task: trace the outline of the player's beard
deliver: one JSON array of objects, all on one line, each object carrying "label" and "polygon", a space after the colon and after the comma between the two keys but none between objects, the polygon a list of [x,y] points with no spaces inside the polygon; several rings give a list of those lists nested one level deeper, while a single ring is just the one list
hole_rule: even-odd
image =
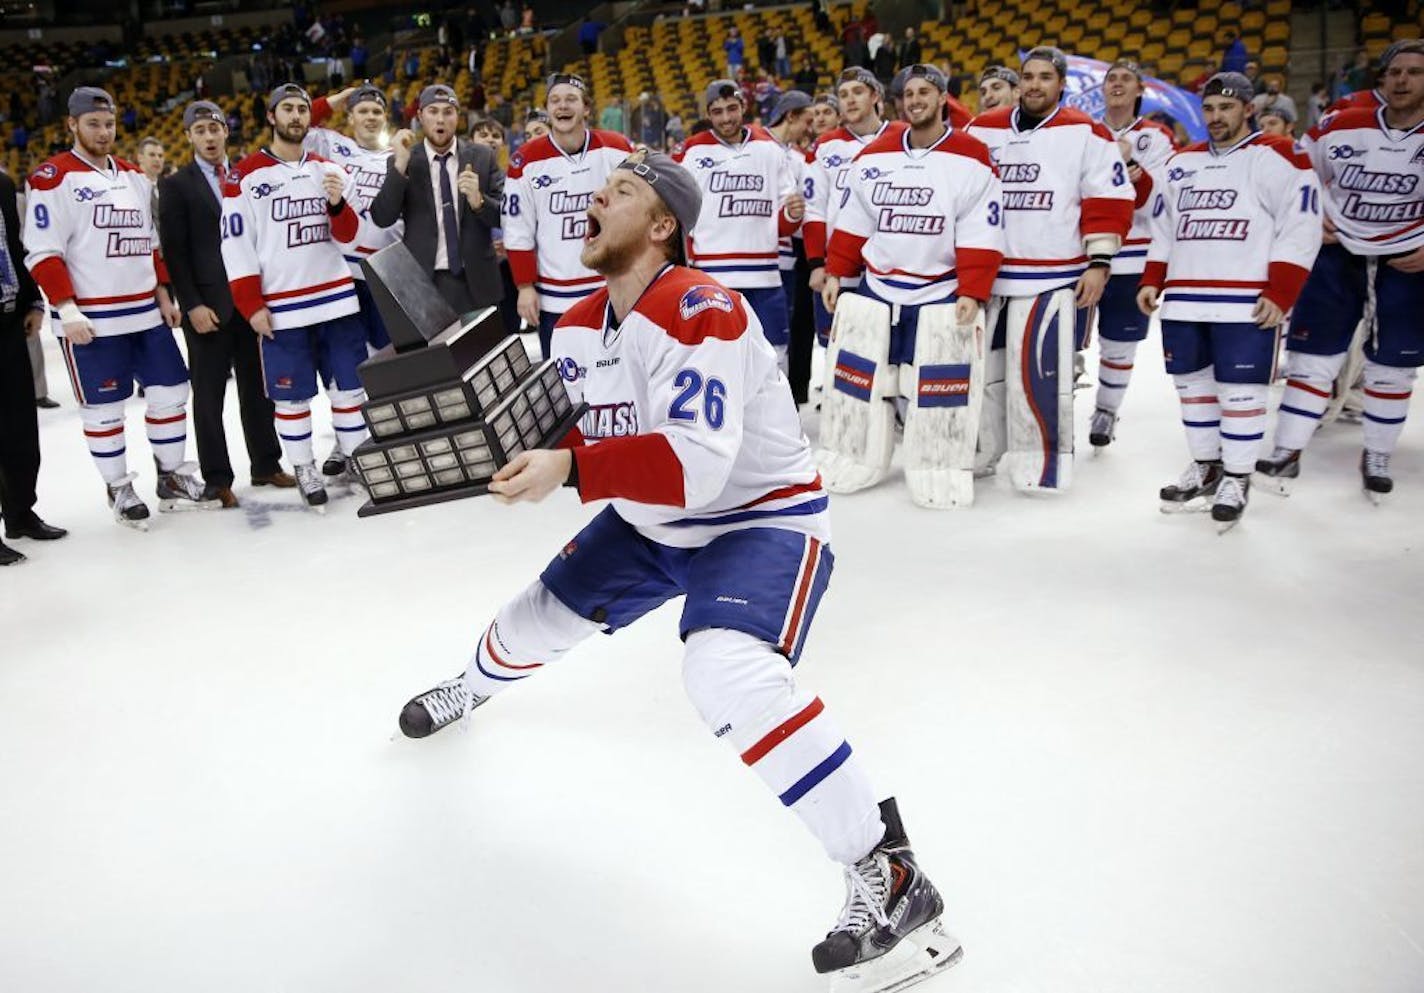
[{"label": "player's beard", "polygon": [[110,137],[102,143],[102,147],[92,145],[84,139],[81,133],[75,133],[76,143],[84,156],[96,162],[103,162],[112,152],[114,140]]},{"label": "player's beard", "polygon": [[584,266],[605,276],[621,274],[631,267],[637,254],[637,236],[625,236],[620,240],[611,232],[600,228],[596,240],[586,243],[581,251],[580,260]]},{"label": "player's beard", "polygon": [[308,131],[308,126],[298,121],[287,124],[274,124],[274,131],[279,138],[294,145],[302,145]]}]

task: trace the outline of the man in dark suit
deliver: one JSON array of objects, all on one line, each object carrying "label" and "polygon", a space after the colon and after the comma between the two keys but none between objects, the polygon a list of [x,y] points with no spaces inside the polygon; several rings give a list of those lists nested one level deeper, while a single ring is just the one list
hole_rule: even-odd
[{"label": "man in dark suit", "polygon": [[443,297],[459,315],[498,303],[504,293],[491,232],[499,226],[504,177],[493,152],[487,147],[457,138],[459,107],[455,93],[445,85],[426,86],[419,96],[419,118],[424,139],[417,139],[410,130],[400,130],[394,137],[385,183],[369,207],[370,219],[383,228],[404,220],[404,243],[423,268],[430,272]]},{"label": "man in dark suit", "polygon": [[293,487],[296,481],[280,467],[281,450],[274,427],[272,402],[264,395],[257,335],[234,307],[221,253],[221,189],[229,168],[226,152],[228,132],[225,115],[215,103],[197,100],[185,109],[184,125],[195,154],[192,162],[161,181],[160,243],[183,315],[183,327],[190,365],[193,422],[206,499],[219,499],[225,508],[239,505],[232,489],[234,478],[222,421],[228,373],[234,373],[253,486]]},{"label": "man in dark suit", "polygon": [[[51,540],[63,537],[67,531],[48,525],[34,513],[40,453],[34,384],[26,338],[38,334],[45,321],[38,290],[23,262],[26,253],[22,245],[15,184],[5,173],[0,173],[0,284],[0,513],[4,519],[5,537]],[[0,542],[0,567],[25,561],[24,555]]]}]

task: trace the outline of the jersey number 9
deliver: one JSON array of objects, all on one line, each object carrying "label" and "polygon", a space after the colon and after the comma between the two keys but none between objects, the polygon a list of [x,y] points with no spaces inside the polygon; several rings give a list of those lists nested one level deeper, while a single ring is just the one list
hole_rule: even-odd
[{"label": "jersey number 9", "polygon": [[726,386],[717,378],[704,379],[700,373],[688,367],[677,374],[673,386],[680,391],[669,409],[669,419],[676,421],[696,422],[699,416],[695,406],[699,394],[703,396],[702,405],[707,425],[713,430],[721,430],[725,420]]},{"label": "jersey number 9", "polygon": [[35,226],[40,229],[47,229],[50,224],[50,215],[47,206],[43,204],[35,204],[33,211],[33,215]]}]

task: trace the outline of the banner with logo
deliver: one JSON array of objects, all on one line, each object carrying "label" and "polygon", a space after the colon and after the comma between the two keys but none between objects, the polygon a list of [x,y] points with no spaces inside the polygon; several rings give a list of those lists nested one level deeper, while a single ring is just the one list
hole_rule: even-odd
[{"label": "banner with logo", "polygon": [[[1200,99],[1197,95],[1152,77],[1144,77],[1142,115],[1162,112],[1181,124],[1192,141],[1203,141],[1208,137],[1201,109]],[[1083,111],[1096,119],[1102,119],[1105,105],[1102,84],[1110,63],[1086,57],[1069,55],[1067,59],[1067,78],[1065,86],[1064,103]]]}]

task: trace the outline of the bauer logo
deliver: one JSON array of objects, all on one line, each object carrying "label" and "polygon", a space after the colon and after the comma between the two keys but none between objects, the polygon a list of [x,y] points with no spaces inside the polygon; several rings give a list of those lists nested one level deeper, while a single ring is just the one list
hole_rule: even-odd
[{"label": "bauer logo", "polygon": [[857,400],[869,403],[876,369],[876,364],[870,360],[843,349],[838,354],[834,377],[834,385],[835,389]]},{"label": "bauer logo", "polygon": [[729,293],[717,286],[700,285],[690,289],[684,294],[679,303],[679,312],[682,320],[689,320],[698,314],[710,309],[715,309],[727,313],[733,313],[734,305]]},{"label": "bauer logo", "polygon": [[970,366],[966,364],[952,365],[928,365],[920,367],[917,394],[917,405],[922,408],[963,407],[968,405],[970,380]]}]

